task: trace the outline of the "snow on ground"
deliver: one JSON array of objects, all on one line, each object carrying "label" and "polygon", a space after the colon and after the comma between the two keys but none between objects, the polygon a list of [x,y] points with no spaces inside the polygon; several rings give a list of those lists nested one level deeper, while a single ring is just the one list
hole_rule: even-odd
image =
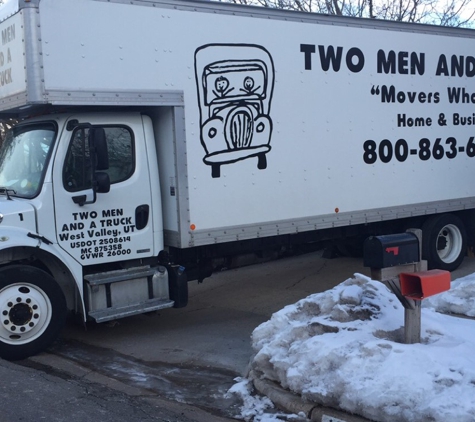
[{"label": "snow on ground", "polygon": [[246,421],[261,422],[275,422],[279,421],[300,422],[307,420],[302,416],[285,414],[275,409],[274,404],[267,397],[263,397],[255,394],[252,384],[249,380],[240,377],[235,379],[236,383],[227,393],[229,395],[236,395],[242,399],[243,404],[240,417]]},{"label": "snow on ground", "polygon": [[[475,421],[475,321],[438,313],[445,312],[475,316],[475,274],[455,281],[449,291],[425,300],[422,311],[422,343],[409,345],[404,344],[404,309],[396,297],[381,283],[359,274],[328,291],[312,295],[275,313],[270,320],[262,324],[253,331],[252,340],[256,354],[252,363],[253,368],[267,378],[300,395],[307,401],[345,410],[376,421],[393,422],[412,421]],[[270,403],[264,400],[259,404],[244,403],[242,418],[246,420],[264,421],[280,419],[265,419]],[[250,387],[241,379],[234,392],[241,391],[243,398]]]}]

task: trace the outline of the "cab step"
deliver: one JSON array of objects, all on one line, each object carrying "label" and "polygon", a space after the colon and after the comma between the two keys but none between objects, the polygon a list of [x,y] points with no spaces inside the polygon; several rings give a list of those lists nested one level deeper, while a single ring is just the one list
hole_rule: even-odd
[{"label": "cab step", "polygon": [[175,302],[169,298],[169,284],[168,273],[165,267],[161,266],[151,267],[149,265],[135,268],[126,269],[94,274],[85,275],[85,287],[86,301],[88,308],[88,317],[98,322],[103,322],[166,308],[173,307]]},{"label": "cab step", "polygon": [[94,311],[88,313],[89,317],[99,323],[121,318],[145,313],[167,308],[173,307],[175,301],[160,299],[153,299],[143,303],[119,308],[108,308],[104,310]]}]

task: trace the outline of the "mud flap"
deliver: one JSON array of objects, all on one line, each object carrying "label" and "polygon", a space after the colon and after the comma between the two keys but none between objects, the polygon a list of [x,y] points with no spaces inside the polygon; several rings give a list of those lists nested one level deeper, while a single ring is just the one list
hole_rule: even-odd
[{"label": "mud flap", "polygon": [[169,291],[170,299],[174,301],[174,308],[181,308],[186,306],[188,302],[188,282],[186,273],[184,267],[179,265],[166,265],[168,273],[169,279]]}]

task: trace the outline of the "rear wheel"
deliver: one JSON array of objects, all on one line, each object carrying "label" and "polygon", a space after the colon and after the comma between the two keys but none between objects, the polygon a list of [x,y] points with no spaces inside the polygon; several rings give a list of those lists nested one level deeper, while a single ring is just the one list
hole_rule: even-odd
[{"label": "rear wheel", "polygon": [[450,214],[444,214],[431,217],[424,224],[422,228],[422,241],[423,245],[422,250],[423,259],[427,259],[429,268],[432,269],[439,269],[452,271],[459,267],[463,260],[466,253],[467,238],[465,228],[461,219],[454,215]]},{"label": "rear wheel", "polygon": [[45,272],[33,267],[17,265],[0,269],[0,357],[10,360],[24,359],[45,349],[58,337],[66,319],[66,302],[62,290],[52,277]]},{"label": "rear wheel", "polygon": [[258,169],[262,170],[267,168],[267,161],[266,154],[264,153],[262,153],[258,155],[258,166],[257,164]]}]

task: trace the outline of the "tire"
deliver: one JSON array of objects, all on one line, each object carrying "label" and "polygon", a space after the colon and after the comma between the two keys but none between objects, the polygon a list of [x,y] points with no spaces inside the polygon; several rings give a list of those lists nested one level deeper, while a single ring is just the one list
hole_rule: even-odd
[{"label": "tire", "polygon": [[459,267],[463,260],[466,253],[467,243],[467,237],[465,227],[461,219],[454,215],[450,214],[443,214],[431,217],[423,224],[422,231],[422,258],[428,260],[428,269],[438,269],[452,271]]},{"label": "tire", "polygon": [[65,297],[60,287],[50,275],[43,271],[33,267],[17,265],[0,268],[0,357],[9,360],[15,360],[24,359],[46,349],[59,335],[64,325],[67,309]]},{"label": "tire", "polygon": [[259,170],[263,170],[267,168],[267,158],[265,153],[263,153],[258,155],[258,164],[257,166]]}]

